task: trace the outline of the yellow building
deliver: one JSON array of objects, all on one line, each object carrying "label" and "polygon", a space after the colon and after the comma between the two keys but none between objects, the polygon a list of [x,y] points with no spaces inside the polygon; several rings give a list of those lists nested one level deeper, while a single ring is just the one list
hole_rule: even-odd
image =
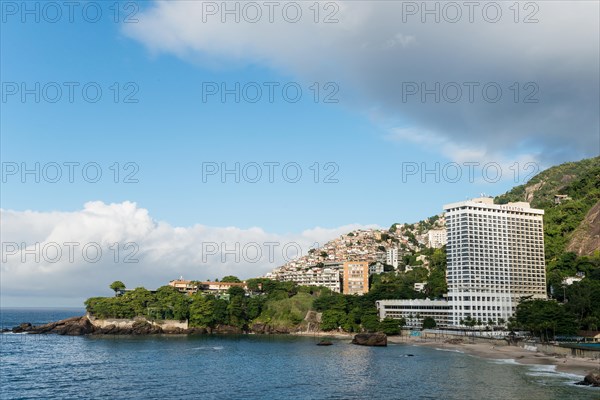
[{"label": "yellow building", "polygon": [[368,261],[348,261],[344,263],[343,269],[344,273],[343,278],[343,294],[356,294],[361,295],[367,293],[369,290],[369,265]]}]

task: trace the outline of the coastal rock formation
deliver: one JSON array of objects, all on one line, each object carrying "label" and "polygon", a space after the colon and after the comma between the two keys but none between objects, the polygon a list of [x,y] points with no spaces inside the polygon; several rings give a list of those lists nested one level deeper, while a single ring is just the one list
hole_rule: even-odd
[{"label": "coastal rock formation", "polygon": [[29,323],[23,323],[12,329],[12,333],[22,333],[39,334],[52,333],[62,335],[72,335],[72,336],[89,334],[94,332],[94,328],[86,316],[81,317],[74,317],[38,326],[33,326]]},{"label": "coastal rock formation", "polygon": [[589,386],[600,387],[600,373],[590,373],[584,377],[584,380],[576,384],[581,385],[585,385]]},{"label": "coastal rock formation", "polygon": [[[32,324],[30,323],[21,323],[21,324],[13,328],[12,331],[14,333],[20,333],[29,331],[32,327]],[[3,331],[10,331],[12,330],[6,329]]]},{"label": "coastal rock formation", "polygon": [[209,331],[209,333],[218,334],[242,334],[243,332],[241,328],[229,325],[217,325],[216,327]]},{"label": "coastal rock formation", "polygon": [[258,334],[289,334],[290,330],[286,327],[276,326],[271,325],[262,323],[256,323],[251,325],[251,332]]},{"label": "coastal rock formation", "polygon": [[205,334],[209,334],[209,331],[206,329],[208,328],[196,327],[191,327],[193,328],[189,328],[186,333],[191,334],[200,334],[204,335]]},{"label": "coastal rock formation", "polygon": [[566,251],[575,252],[580,256],[587,255],[592,255],[600,246],[600,201],[598,201],[587,213],[584,219],[574,232]]},{"label": "coastal rock formation", "polygon": [[[229,325],[218,325],[214,328],[208,328],[194,327],[185,329],[181,327],[166,325],[162,327],[158,325],[142,319],[137,320],[133,320],[126,324],[120,324],[112,323],[100,325],[92,323],[87,315],[79,317],[74,317],[38,326],[34,326],[30,323],[23,323],[11,329],[4,329],[3,332],[23,333],[34,334],[49,334],[70,335],[75,336],[92,334],[99,335],[144,335],[167,334],[241,334],[245,332],[241,328]],[[288,332],[282,332],[274,329],[264,333],[290,333]]]},{"label": "coastal rock formation", "polygon": [[367,346],[387,346],[387,335],[383,333],[363,333],[355,335],[352,341],[352,344]]},{"label": "coastal rock formation", "polygon": [[[29,323],[23,323],[10,330],[14,333],[45,334],[52,334],[76,336],[91,334],[131,335],[138,335],[155,334],[164,333],[160,327],[154,326],[145,321],[136,321],[129,327],[120,327],[113,325],[108,325],[102,328],[96,327],[91,323],[87,316],[74,317],[38,326],[34,326]],[[180,333],[174,331],[169,333]]]}]

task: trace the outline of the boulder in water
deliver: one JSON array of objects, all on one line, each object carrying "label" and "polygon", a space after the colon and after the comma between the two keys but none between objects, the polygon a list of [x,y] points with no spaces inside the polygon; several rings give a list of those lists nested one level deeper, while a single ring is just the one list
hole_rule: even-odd
[{"label": "boulder in water", "polygon": [[362,333],[354,336],[353,341],[352,339],[352,344],[367,346],[387,346],[387,335],[383,333]]},{"label": "boulder in water", "polygon": [[600,387],[600,373],[591,373],[585,376],[583,381],[576,383],[579,385],[585,385],[589,386]]}]

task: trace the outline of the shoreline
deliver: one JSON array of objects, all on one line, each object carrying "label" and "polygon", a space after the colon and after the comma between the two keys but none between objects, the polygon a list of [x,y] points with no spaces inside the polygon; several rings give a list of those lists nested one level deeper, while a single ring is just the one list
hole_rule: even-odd
[{"label": "shoreline", "polygon": [[469,355],[492,360],[513,360],[516,364],[525,365],[548,365],[555,366],[556,372],[569,373],[583,377],[592,372],[600,373],[600,359],[580,358],[569,356],[561,356],[545,354],[541,352],[533,352],[517,346],[499,345],[480,343],[450,343],[443,341],[437,341],[419,338],[392,336],[388,336],[388,343],[403,344],[428,347],[437,349],[441,351],[457,351]]},{"label": "shoreline", "polygon": [[[464,342],[460,339],[442,340],[405,336],[387,336],[387,342],[393,344],[401,344],[430,347],[442,351],[455,351],[485,359],[500,360],[513,360],[516,364],[527,365],[547,365],[554,366],[557,372],[569,373],[584,377],[592,372],[600,374],[600,353],[593,358],[574,357],[570,355],[550,354],[539,351],[531,351],[521,347],[495,342],[484,343]],[[244,332],[237,328],[225,326],[209,330],[202,328],[193,328],[183,329],[178,327],[164,330],[145,321],[137,321],[130,327],[118,327],[114,325],[103,327],[94,326],[87,315],[66,319],[38,326],[33,326],[29,323],[23,323],[12,329],[3,329],[2,333],[54,334],[75,336],[92,335],[156,335],[221,334],[260,334],[265,335],[276,334],[304,337],[326,338],[337,340],[352,340],[356,334],[347,332],[331,331]]]},{"label": "shoreline", "polygon": [[354,333],[337,332],[321,331],[315,332],[291,332],[287,334],[291,336],[314,337],[325,337],[339,340],[348,339],[350,340],[354,338]]}]

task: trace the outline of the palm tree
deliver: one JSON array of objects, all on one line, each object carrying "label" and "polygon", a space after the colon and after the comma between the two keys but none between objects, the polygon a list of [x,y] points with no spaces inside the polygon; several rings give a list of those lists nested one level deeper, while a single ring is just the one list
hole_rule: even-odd
[{"label": "palm tree", "polygon": [[494,327],[495,321],[491,318],[489,318],[487,322],[488,327],[491,328],[492,332],[494,332]]}]

